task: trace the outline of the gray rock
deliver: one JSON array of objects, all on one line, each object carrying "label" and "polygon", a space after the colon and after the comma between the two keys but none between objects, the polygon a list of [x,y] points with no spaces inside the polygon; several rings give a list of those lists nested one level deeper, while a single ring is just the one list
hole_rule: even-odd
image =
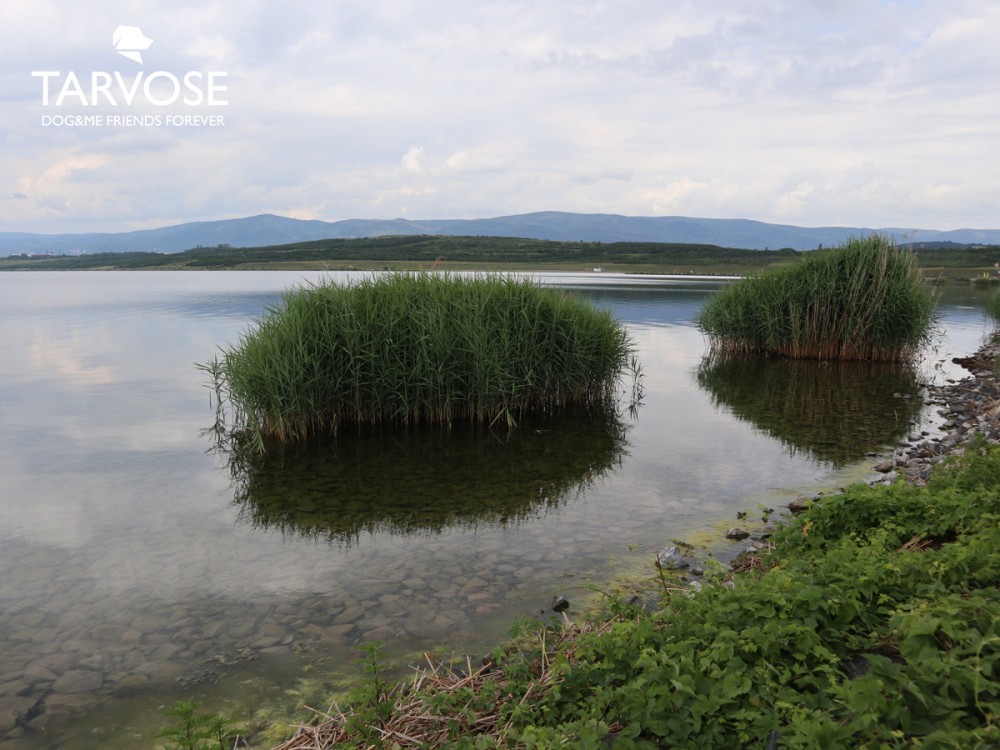
[{"label": "gray rock", "polygon": [[102,687],[104,681],[101,673],[93,670],[71,670],[66,672],[56,680],[52,688],[55,693],[64,694],[86,693],[98,690]]},{"label": "gray rock", "polygon": [[726,538],[738,541],[748,538],[750,533],[738,527],[733,527],[727,531]]},{"label": "gray rock", "polygon": [[100,697],[92,693],[80,693],[78,694],[51,694],[45,698],[45,714],[51,715],[51,723],[56,724],[93,709],[99,703]]},{"label": "gray rock", "polygon": [[890,484],[895,481],[898,476],[897,472],[892,471],[885,474],[877,474],[871,475],[865,478],[865,483],[871,486],[877,484]]},{"label": "gray rock", "polygon": [[337,616],[335,622],[339,624],[353,623],[355,621],[363,617],[365,613],[365,608],[362,606],[355,606],[345,610]]},{"label": "gray rock", "polygon": [[793,513],[800,513],[806,511],[814,502],[808,498],[800,497],[788,503],[788,509]]},{"label": "gray rock", "polygon": [[683,556],[677,546],[670,546],[663,549],[657,554],[656,561],[658,566],[670,570],[680,570],[688,567],[689,563]]},{"label": "gray rock", "polygon": [[16,678],[0,684],[0,699],[22,696],[31,691],[33,687],[33,683],[24,679]]},{"label": "gray rock", "polygon": [[384,626],[366,631],[362,636],[365,641],[387,641],[395,639],[399,634],[397,630],[390,626]]},{"label": "gray rock", "polygon": [[261,635],[280,639],[286,637],[287,633],[285,628],[281,625],[277,623],[266,623],[258,631]]},{"label": "gray rock", "polygon": [[15,727],[19,718],[24,716],[36,703],[38,699],[31,697],[16,697],[0,698],[0,736]]},{"label": "gray rock", "polygon": [[475,609],[476,616],[483,616],[495,613],[504,610],[504,605],[497,603],[485,603],[487,604],[478,605]]},{"label": "gray rock", "polygon": [[136,692],[150,687],[151,683],[148,676],[140,674],[129,674],[117,680],[113,691],[116,696],[125,697],[133,696]]},{"label": "gray rock", "polygon": [[33,684],[42,683],[54,683],[57,679],[57,675],[45,666],[40,664],[35,664],[28,668],[24,673],[24,678]]},{"label": "gray rock", "polygon": [[467,596],[471,593],[482,589],[488,586],[488,582],[478,577],[472,577],[460,588],[458,592],[460,596]]}]

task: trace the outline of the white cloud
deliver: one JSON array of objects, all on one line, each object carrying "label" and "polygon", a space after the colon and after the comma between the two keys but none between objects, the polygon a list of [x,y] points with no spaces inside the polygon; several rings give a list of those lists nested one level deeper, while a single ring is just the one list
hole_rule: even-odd
[{"label": "white cloud", "polygon": [[425,150],[420,147],[412,147],[401,157],[401,164],[406,171],[418,172],[423,169],[423,162],[426,156]]},{"label": "white cloud", "polygon": [[[11,3],[0,38],[0,98],[8,128],[0,142],[0,195],[25,194],[29,199],[0,201],[0,231],[113,230],[267,212],[328,219],[363,217],[457,218],[550,209],[638,214],[674,213],[806,224],[917,225],[932,228],[997,225],[997,180],[983,166],[1000,148],[1000,98],[993,93],[1000,66],[994,41],[1000,32],[1000,12],[987,0],[930,0],[742,3],[680,4],[633,0],[616,3],[500,0],[486,4],[347,1],[333,5],[209,2],[82,13],[66,0]],[[122,24],[135,25],[156,42],[144,55],[146,70],[224,70],[228,72],[224,129],[43,129],[34,70],[126,70],[110,42],[110,31]]]}]

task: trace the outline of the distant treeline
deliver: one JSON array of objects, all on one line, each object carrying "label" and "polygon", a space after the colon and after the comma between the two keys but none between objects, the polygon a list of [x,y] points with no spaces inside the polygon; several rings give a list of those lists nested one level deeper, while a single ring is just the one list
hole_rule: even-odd
[{"label": "distant treeline", "polygon": [[960,244],[949,242],[927,242],[906,245],[914,250],[919,264],[924,267],[981,267],[992,266],[1000,261],[1000,245],[976,245]]},{"label": "distant treeline", "polygon": [[[93,253],[76,256],[11,256],[0,261],[0,270],[46,269],[50,270],[171,268],[214,269],[301,263],[392,262],[505,265],[520,264],[527,266],[654,266],[665,271],[731,268],[744,272],[762,269],[773,263],[786,264],[794,261],[803,253],[792,249],[762,250],[727,248],[705,244],[634,242],[566,242],[500,237],[463,237],[418,235],[352,239],[332,239],[253,248],[219,247],[199,247],[176,253],[137,252]],[[991,266],[1000,259],[1000,246],[972,246],[949,243],[923,243],[914,246],[920,265],[934,267],[976,267]]]}]

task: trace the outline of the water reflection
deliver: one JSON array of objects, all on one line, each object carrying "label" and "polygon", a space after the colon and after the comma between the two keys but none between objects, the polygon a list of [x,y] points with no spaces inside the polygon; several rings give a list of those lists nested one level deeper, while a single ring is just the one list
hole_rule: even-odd
[{"label": "water reflection", "polygon": [[[209,393],[194,365],[231,340],[289,287],[324,277],[321,273],[163,272],[0,274],[0,413],[0,708],[0,742],[4,749],[146,747],[163,724],[162,707],[193,696],[176,681],[218,671],[220,683],[197,682],[198,700],[206,708],[238,716],[283,698],[285,688],[321,659],[323,679],[351,670],[357,642],[376,637],[400,654],[444,644],[461,652],[501,639],[513,619],[537,611],[568,585],[597,581],[620,564],[646,565],[667,538],[700,531],[760,498],[841,483],[828,466],[901,434],[916,403],[893,399],[887,413],[880,393],[910,390],[866,373],[823,396],[787,363],[757,362],[758,369],[707,364],[699,370],[705,342],[690,320],[719,282],[615,278],[607,274],[544,277],[612,310],[628,325],[644,368],[645,404],[629,428],[572,421],[521,431],[505,442],[487,434],[369,436],[260,463],[256,458],[228,467],[230,455],[208,456],[198,433],[210,416]],[[920,371],[950,378],[950,359],[974,351],[986,333],[980,305],[988,296],[964,287],[941,296],[946,335]],[[103,687],[90,693],[57,693],[53,678],[82,671],[101,674]],[[258,652],[253,679],[222,668],[218,655]],[[25,734],[16,717],[42,699],[47,710],[32,723],[41,731]],[[822,404],[797,407],[800,395]],[[884,416],[893,429],[876,432]],[[841,447],[815,447],[831,439]]]},{"label": "water reflection", "polygon": [[295,446],[262,455],[225,440],[216,447],[227,459],[232,478],[238,521],[261,529],[351,545],[362,532],[399,534],[436,533],[452,527],[508,526],[540,515],[574,497],[620,465],[627,448],[627,425],[615,414],[595,410],[522,425],[512,431],[493,432],[469,428],[411,430],[407,432],[345,435],[326,443]]},{"label": "water reflection", "polygon": [[713,354],[703,358],[697,372],[697,383],[712,396],[713,403],[786,445],[793,455],[800,451],[838,467],[862,458],[864,454],[898,440],[921,411],[916,373],[913,367],[896,363],[824,362]]}]

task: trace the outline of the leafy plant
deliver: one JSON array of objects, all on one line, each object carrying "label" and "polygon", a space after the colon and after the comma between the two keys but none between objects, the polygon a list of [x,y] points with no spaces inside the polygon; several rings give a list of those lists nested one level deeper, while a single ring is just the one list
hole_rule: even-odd
[{"label": "leafy plant", "polygon": [[591,738],[596,717],[601,717],[621,747],[760,747],[776,732],[782,747],[988,747],[1000,742],[1000,728],[995,718],[1000,705],[1000,503],[995,490],[1000,480],[1000,449],[981,446],[946,468],[924,490],[898,484],[888,488],[853,487],[846,494],[826,499],[774,535],[778,548],[752,580],[738,579],[734,590],[712,586],[693,598],[675,596],[660,613],[579,639],[572,658],[559,660],[552,687],[517,715],[525,737],[538,747],[568,740],[581,747],[599,747]]},{"label": "leafy plant", "polygon": [[238,736],[232,721],[218,714],[202,714],[197,712],[197,704],[190,701],[178,701],[174,707],[164,712],[168,716],[177,718],[175,724],[162,730],[157,736],[169,741],[168,750],[230,750]]}]

